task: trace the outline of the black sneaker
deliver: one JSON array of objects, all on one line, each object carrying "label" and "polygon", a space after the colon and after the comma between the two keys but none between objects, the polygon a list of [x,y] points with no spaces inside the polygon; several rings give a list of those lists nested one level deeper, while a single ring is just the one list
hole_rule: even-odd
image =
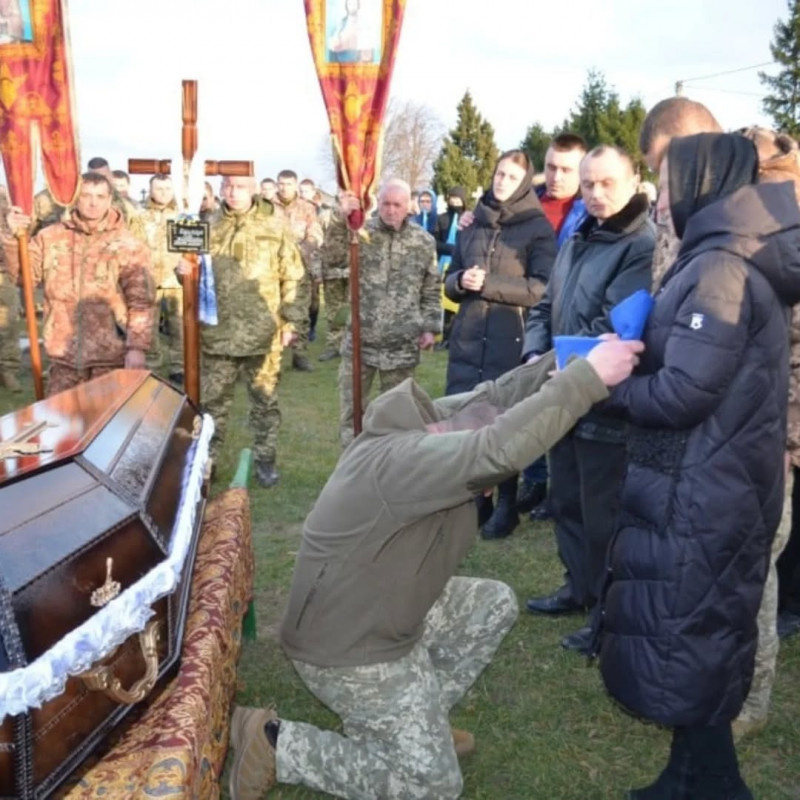
[{"label": "black sneaker", "polygon": [[530,512],[544,501],[547,495],[547,483],[523,483],[522,488],[516,503],[516,512],[521,513]]}]

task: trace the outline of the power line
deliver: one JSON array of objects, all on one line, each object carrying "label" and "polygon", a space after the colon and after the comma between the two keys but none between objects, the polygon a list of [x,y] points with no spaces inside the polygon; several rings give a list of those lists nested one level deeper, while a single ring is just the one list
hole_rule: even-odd
[{"label": "power line", "polygon": [[755,97],[763,97],[763,93],[750,92],[711,87],[705,87],[693,86],[689,84],[682,84],[683,88],[694,89],[700,91],[708,91]]},{"label": "power line", "polygon": [[778,62],[773,61],[765,62],[750,66],[725,71],[703,76],[684,79],[679,82],[685,85],[686,83],[691,82],[710,79],[722,76],[743,72],[771,65]]}]

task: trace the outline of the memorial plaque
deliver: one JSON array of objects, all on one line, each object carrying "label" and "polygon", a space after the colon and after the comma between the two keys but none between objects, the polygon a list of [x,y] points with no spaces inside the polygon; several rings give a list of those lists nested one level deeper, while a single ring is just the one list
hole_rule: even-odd
[{"label": "memorial plaque", "polygon": [[169,220],[167,226],[168,251],[172,252],[197,254],[209,252],[209,235],[210,227],[207,222],[200,221],[180,220],[175,221]]}]

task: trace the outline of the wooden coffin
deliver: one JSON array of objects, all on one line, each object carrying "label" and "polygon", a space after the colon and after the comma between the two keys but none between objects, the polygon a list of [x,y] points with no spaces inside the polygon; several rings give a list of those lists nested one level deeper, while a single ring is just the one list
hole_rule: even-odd
[{"label": "wooden coffin", "polygon": [[[197,538],[203,511],[203,462],[207,454],[208,424],[184,395],[145,371],[120,370],[0,418],[0,798],[46,798],[102,742],[136,703],[146,700],[154,685],[178,662]],[[163,575],[171,575],[173,588],[163,596]]]}]

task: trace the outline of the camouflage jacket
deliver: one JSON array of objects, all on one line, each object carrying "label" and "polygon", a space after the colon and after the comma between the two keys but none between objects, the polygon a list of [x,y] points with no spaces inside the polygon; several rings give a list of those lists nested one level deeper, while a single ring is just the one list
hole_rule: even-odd
[{"label": "camouflage jacket", "polygon": [[[377,217],[368,221],[359,233],[359,275],[362,363],[385,370],[413,366],[419,362],[418,337],[424,332],[439,332],[441,328],[440,281],[436,260],[435,239],[416,224],[405,222],[399,231],[392,230]],[[345,355],[352,352],[351,332],[349,324],[343,343]],[[344,220],[339,220],[337,224],[344,226]]]},{"label": "camouflage jacket", "polygon": [[174,271],[181,257],[179,253],[169,252],[167,248],[167,221],[176,219],[180,213],[174,200],[166,206],[159,206],[149,198],[144,208],[130,221],[130,231],[147,245],[151,252],[154,280],[158,288],[178,289],[180,285]]},{"label": "camouflage jacket", "polygon": [[314,204],[298,196],[288,204],[283,204],[277,196],[273,202],[276,215],[285,220],[289,226],[302,255],[303,265],[310,276],[316,280],[322,279],[319,264],[319,249],[323,242],[323,233]]},{"label": "camouflage jacket", "polygon": [[248,211],[236,213],[224,206],[211,217],[210,245],[218,308],[218,326],[202,325],[202,347],[204,352],[220,355],[245,356],[265,353],[270,349],[274,336],[284,331],[292,331],[307,313],[309,298],[301,294],[300,285],[304,274],[301,256],[288,228],[273,212],[272,203],[255,201]]},{"label": "camouflage jacket", "polygon": [[349,232],[343,216],[340,211],[336,209],[333,213],[329,223],[325,230],[325,236],[320,253],[322,280],[346,279],[349,275]]},{"label": "camouflage jacket", "polygon": [[[30,261],[34,283],[44,283],[44,323],[43,334],[45,350],[50,359],[79,369],[102,365],[121,365],[128,350],[146,351],[150,346],[154,315],[155,292],[151,275],[150,256],[147,248],[126,229],[119,210],[112,208],[103,222],[96,230],[90,230],[74,210],[67,222],[50,225],[39,232],[30,242]],[[15,268],[18,264],[17,248],[10,243],[5,248],[6,256]]]}]

